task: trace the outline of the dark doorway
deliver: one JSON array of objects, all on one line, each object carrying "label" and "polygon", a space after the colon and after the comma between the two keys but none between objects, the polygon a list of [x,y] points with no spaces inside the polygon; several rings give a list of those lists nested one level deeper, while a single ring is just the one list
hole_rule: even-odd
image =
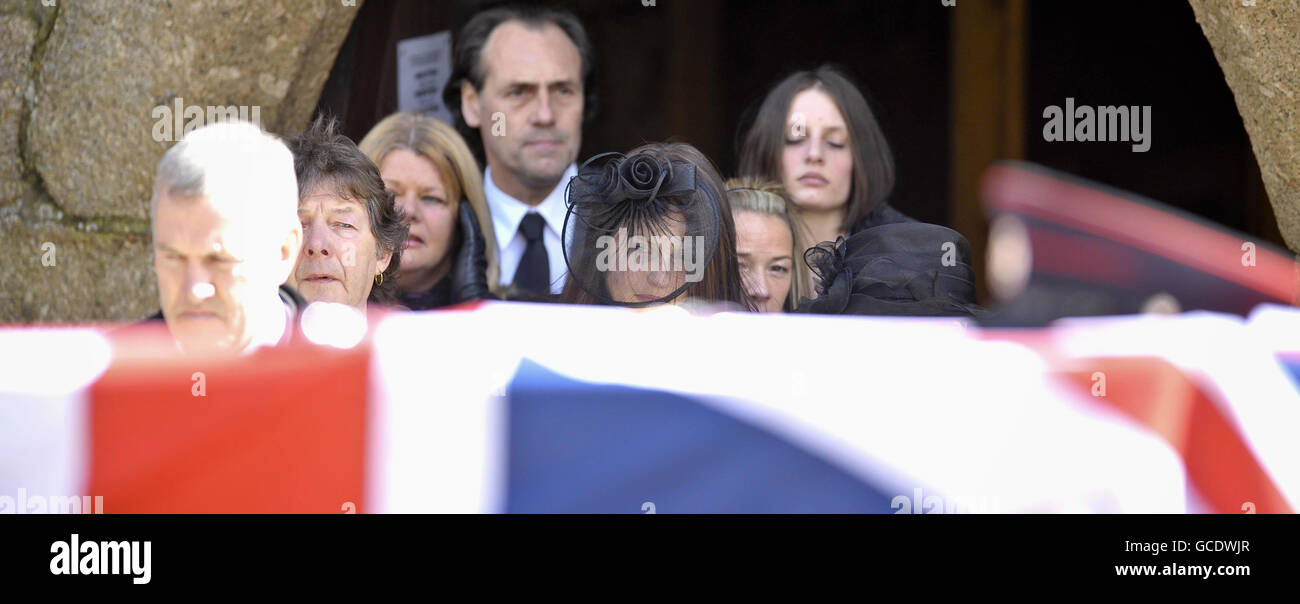
[{"label": "dark doorway", "polygon": [[[1100,0],[1089,3],[1086,10],[1064,2],[1033,2],[1029,5],[1027,159],[1153,198],[1284,247],[1234,98],[1189,4],[1184,0],[1131,1]],[[1068,96],[1081,106],[1148,105],[1152,108],[1151,149],[1142,153],[1132,152],[1128,144],[1117,142],[1045,142],[1043,109],[1050,105],[1062,106]]]}]

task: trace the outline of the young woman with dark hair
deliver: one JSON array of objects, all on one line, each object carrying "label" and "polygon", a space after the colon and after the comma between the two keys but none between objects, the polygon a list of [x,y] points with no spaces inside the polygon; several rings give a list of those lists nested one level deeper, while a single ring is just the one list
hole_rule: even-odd
[{"label": "young woman with dark hair", "polygon": [[770,180],[781,183],[801,212],[816,242],[834,241],[837,237],[882,224],[912,220],[886,203],[896,183],[893,153],[868,102],[846,74],[834,67],[824,65],[814,70],[794,72],[776,85],[764,98],[741,144],[739,175]]},{"label": "young woman with dark hair", "polygon": [[840,314],[943,315],[977,315],[983,312],[975,303],[975,285],[970,246],[962,235],[944,227],[917,222],[887,203],[895,182],[895,160],[877,118],[860,90],[842,71],[830,65],[796,72],[781,80],[763,99],[741,145],[739,170],[742,176],[765,178],[781,183],[800,212],[813,237],[804,259],[814,272],[816,301],[798,306],[801,312]]}]

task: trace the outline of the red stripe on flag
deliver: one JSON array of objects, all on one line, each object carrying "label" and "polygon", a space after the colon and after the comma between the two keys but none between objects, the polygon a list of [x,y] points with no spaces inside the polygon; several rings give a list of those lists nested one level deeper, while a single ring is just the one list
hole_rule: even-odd
[{"label": "red stripe on flag", "polygon": [[[172,357],[118,359],[91,389],[90,426],[89,493],[103,496],[106,513],[341,513],[350,503],[358,513],[362,508],[365,426],[369,352],[367,347],[343,351],[304,344],[261,350],[249,357],[217,360],[195,360]],[[201,376],[206,396],[197,396]]]},{"label": "red stripe on flag", "polygon": [[1292,509],[1230,420],[1198,385],[1170,363],[1158,358],[1104,358],[1078,360],[1072,369],[1058,373],[1066,382],[1079,387],[1089,396],[1094,393],[1094,374],[1101,371],[1105,380],[1105,395],[1088,397],[1123,412],[1164,438],[1182,457],[1189,478],[1214,511],[1221,513],[1241,513],[1249,508],[1259,513],[1292,513]]}]

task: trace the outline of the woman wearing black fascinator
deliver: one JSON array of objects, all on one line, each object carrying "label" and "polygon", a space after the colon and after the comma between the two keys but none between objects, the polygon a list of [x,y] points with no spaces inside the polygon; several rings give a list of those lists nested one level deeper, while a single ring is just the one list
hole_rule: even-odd
[{"label": "woman wearing black fascinator", "polygon": [[566,189],[567,212],[564,227],[568,276],[559,300],[569,303],[615,305],[637,307],[691,301],[714,304],[729,304],[744,310],[753,310],[741,280],[735,254],[735,231],[721,176],[709,160],[693,146],[682,143],[647,144],[626,154],[604,153],[585,161]]}]

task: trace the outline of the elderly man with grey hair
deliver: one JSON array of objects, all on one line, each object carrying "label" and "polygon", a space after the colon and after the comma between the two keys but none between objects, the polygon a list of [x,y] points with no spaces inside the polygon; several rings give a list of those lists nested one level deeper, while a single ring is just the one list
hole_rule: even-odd
[{"label": "elderly man with grey hair", "polygon": [[193,131],[167,152],[159,163],[151,204],[154,257],[162,317],[179,347],[186,352],[215,352],[244,353],[285,342],[295,333],[298,314],[305,304],[296,292],[284,285],[295,265],[304,236],[297,216],[298,194],[292,154],[283,142],[254,125],[242,122],[218,122]]}]

